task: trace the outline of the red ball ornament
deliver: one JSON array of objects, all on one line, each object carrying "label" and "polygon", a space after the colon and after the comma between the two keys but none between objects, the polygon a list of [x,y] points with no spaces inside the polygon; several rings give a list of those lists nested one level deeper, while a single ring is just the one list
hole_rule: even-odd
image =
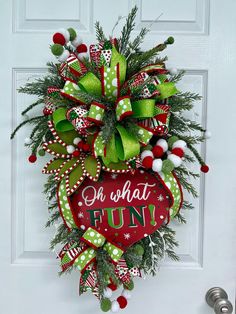
[{"label": "red ball ornament", "polygon": [[142,162],[142,166],[147,169],[151,169],[152,167],[153,161],[153,157],[149,156],[148,156],[144,158]]},{"label": "red ball ornament", "polygon": [[66,41],[65,36],[64,38],[63,34],[59,33],[55,33],[53,36],[53,41],[55,44],[59,44],[63,46],[65,45]]},{"label": "red ball ornament", "polygon": [[80,151],[76,150],[72,153],[73,157],[79,157],[80,155]]},{"label": "red ball ornament", "polygon": [[152,151],[155,157],[157,158],[161,157],[164,153],[164,151],[162,147],[158,145],[157,145],[153,147]]},{"label": "red ball ornament", "polygon": [[37,159],[36,155],[34,154],[33,154],[29,156],[28,161],[31,163],[35,163]]},{"label": "red ball ornament", "polygon": [[116,285],[113,283],[112,283],[108,285],[108,289],[109,288],[113,291],[117,290],[117,285]]},{"label": "red ball ornament", "polygon": [[123,309],[127,306],[127,302],[128,303],[126,298],[124,296],[120,296],[117,298],[117,302],[119,303],[121,309]]},{"label": "red ball ornament", "polygon": [[43,110],[44,117],[45,116],[47,116],[52,114],[52,111],[49,109],[45,107]]},{"label": "red ball ornament", "polygon": [[79,149],[83,149],[84,143],[83,141],[80,141],[77,146]]},{"label": "red ball ornament", "polygon": [[90,145],[88,143],[84,143],[82,149],[86,152],[88,152],[90,149]]},{"label": "red ball ornament", "polygon": [[209,171],[209,167],[207,165],[203,165],[201,166],[201,170],[203,173],[207,173]]},{"label": "red ball ornament", "polygon": [[181,158],[184,156],[184,152],[183,149],[179,148],[175,147],[177,148],[173,148],[171,152],[173,154]]},{"label": "red ball ornament", "polygon": [[76,49],[77,52],[80,53],[86,53],[87,51],[88,50],[86,45],[84,44],[80,44]]}]

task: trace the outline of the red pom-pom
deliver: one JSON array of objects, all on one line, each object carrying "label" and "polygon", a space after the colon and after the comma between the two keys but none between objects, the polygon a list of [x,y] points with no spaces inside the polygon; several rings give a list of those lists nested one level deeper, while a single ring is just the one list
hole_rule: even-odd
[{"label": "red pom-pom", "polygon": [[72,153],[73,157],[79,157],[80,155],[80,151],[76,150]]},{"label": "red pom-pom", "polygon": [[117,285],[116,285],[113,283],[112,283],[108,285],[108,289],[109,288],[113,291],[117,290]]},{"label": "red pom-pom", "polygon": [[84,44],[80,44],[76,49],[77,52],[80,53],[86,53],[87,51],[87,46]]},{"label": "red pom-pom", "polygon": [[147,169],[151,169],[152,167],[153,161],[153,157],[149,156],[148,156],[144,158],[142,162],[142,166]]},{"label": "red pom-pom", "polygon": [[31,163],[35,163],[37,159],[36,155],[33,154],[29,156],[28,161]]},{"label": "red pom-pom", "polygon": [[83,141],[80,141],[77,146],[79,149],[83,149],[84,143]]},{"label": "red pom-pom", "polygon": [[207,165],[203,165],[201,166],[201,170],[203,173],[207,173],[209,171],[209,167]]},{"label": "red pom-pom", "polygon": [[128,303],[126,298],[124,296],[120,296],[117,298],[117,302],[119,303],[121,309],[123,309],[127,306],[127,302]]},{"label": "red pom-pom", "polygon": [[155,157],[157,158],[161,157],[164,153],[164,151],[162,147],[158,145],[157,145],[153,147],[152,151]]},{"label": "red pom-pom", "polygon": [[171,152],[173,154],[181,158],[184,156],[184,152],[183,149],[179,148],[175,147],[177,148],[173,148]]},{"label": "red pom-pom", "polygon": [[90,145],[87,143],[83,144],[83,145],[82,149],[86,152],[88,152],[90,149]]},{"label": "red pom-pom", "polygon": [[53,36],[53,41],[55,44],[59,44],[63,46],[65,45],[66,41],[65,37],[60,33],[55,33]]}]

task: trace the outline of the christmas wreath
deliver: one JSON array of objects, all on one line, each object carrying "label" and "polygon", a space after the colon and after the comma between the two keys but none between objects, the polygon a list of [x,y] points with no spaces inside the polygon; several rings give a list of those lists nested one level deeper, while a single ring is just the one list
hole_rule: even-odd
[{"label": "christmas wreath", "polygon": [[[51,249],[61,245],[58,255],[63,274],[75,269],[80,270],[80,294],[89,290],[99,299],[101,310],[115,312],[126,307],[131,291],[134,286],[133,277],[142,277],[142,273],[155,274],[161,261],[165,255],[175,260],[179,259],[174,251],[176,245],[175,232],[167,225],[172,218],[184,223],[185,219],[179,211],[193,208],[191,204],[183,198],[182,188],[196,197],[197,193],[189,181],[190,177],[200,176],[190,171],[187,165],[196,161],[200,162],[202,172],[208,172],[208,167],[193,146],[206,138],[206,131],[195,121],[191,121],[184,117],[184,111],[193,109],[193,101],[201,98],[196,94],[178,91],[176,84],[183,76],[183,71],[168,70],[165,65],[166,58],[160,58],[159,53],[174,42],[173,37],[145,52],[139,47],[149,29],[143,28],[135,39],[130,40],[137,8],[135,7],[130,13],[123,28],[120,38],[106,38],[99,22],[95,24],[98,44],[90,44],[88,56],[87,47],[74,29],[61,30],[54,34],[51,51],[57,58],[57,62],[48,64],[49,73],[44,77],[28,83],[19,89],[20,92],[39,96],[38,100],[21,113],[27,118],[12,132],[12,139],[17,130],[27,124],[32,124],[33,128],[29,137],[25,139],[25,145],[33,151],[29,157],[29,162],[34,163],[38,156],[44,156],[46,152],[53,156],[43,169],[43,173],[49,174],[44,192],[48,200],[50,216],[46,226],[56,225],[57,231],[51,242]],[[34,108],[43,105],[42,115],[29,118],[26,114]],[[122,286],[124,291],[116,298],[112,298],[112,292]]]}]

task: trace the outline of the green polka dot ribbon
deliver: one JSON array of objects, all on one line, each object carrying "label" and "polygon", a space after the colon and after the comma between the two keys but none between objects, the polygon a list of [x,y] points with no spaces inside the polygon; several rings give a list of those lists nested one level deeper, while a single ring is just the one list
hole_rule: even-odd
[{"label": "green polka dot ribbon", "polygon": [[119,98],[116,103],[116,113],[117,121],[121,121],[124,118],[128,116],[133,115],[133,113],[130,98],[129,96],[126,96]]},{"label": "green polka dot ribbon", "polygon": [[60,208],[60,212],[63,219],[66,225],[69,229],[73,228],[77,227],[76,226],[71,209],[69,201],[67,196],[66,189],[66,184],[65,177],[60,183],[58,189],[58,194],[57,192],[58,199],[58,203]]},{"label": "green polka dot ribbon", "polygon": [[83,93],[81,93],[81,89],[76,83],[69,80],[67,80],[62,90],[61,91],[61,95],[66,97],[74,101],[84,104],[86,104],[86,100]]},{"label": "green polka dot ribbon", "polygon": [[165,186],[169,189],[173,197],[173,204],[171,208],[170,209],[170,217],[173,218],[178,212],[182,205],[183,198],[181,185],[180,184],[177,178],[174,173],[175,172],[171,172],[169,173],[163,173],[161,174],[161,178],[164,182]]},{"label": "green polka dot ribbon", "polygon": [[97,124],[101,124],[104,116],[105,110],[106,107],[104,105],[97,102],[92,102],[90,108],[88,115],[88,120],[89,120]]}]

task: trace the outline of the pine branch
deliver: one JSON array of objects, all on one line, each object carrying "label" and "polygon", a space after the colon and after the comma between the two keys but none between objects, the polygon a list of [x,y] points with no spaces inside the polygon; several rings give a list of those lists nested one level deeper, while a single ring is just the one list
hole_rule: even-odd
[{"label": "pine branch", "polygon": [[10,137],[10,139],[13,139],[16,134],[19,130],[20,129],[25,125],[27,124],[31,124],[44,119],[46,117],[42,116],[38,116],[34,117],[30,119],[24,121],[18,125],[12,133]]},{"label": "pine branch", "polygon": [[135,53],[138,52],[137,50],[143,41],[146,35],[149,31],[149,29],[145,28],[145,27],[141,29],[139,34],[137,36],[133,41],[134,42],[129,43],[128,47],[124,55],[128,58],[127,59],[128,61],[129,57],[133,52],[134,51]]},{"label": "pine branch", "polygon": [[95,23],[96,37],[98,42],[103,42],[107,40],[104,33],[103,28],[101,26],[99,21],[96,21]]},{"label": "pine branch", "polygon": [[21,116],[22,114],[23,116],[29,111],[40,104],[43,104],[44,103],[44,99],[38,99],[38,100],[30,105],[24,110],[21,112]]}]

